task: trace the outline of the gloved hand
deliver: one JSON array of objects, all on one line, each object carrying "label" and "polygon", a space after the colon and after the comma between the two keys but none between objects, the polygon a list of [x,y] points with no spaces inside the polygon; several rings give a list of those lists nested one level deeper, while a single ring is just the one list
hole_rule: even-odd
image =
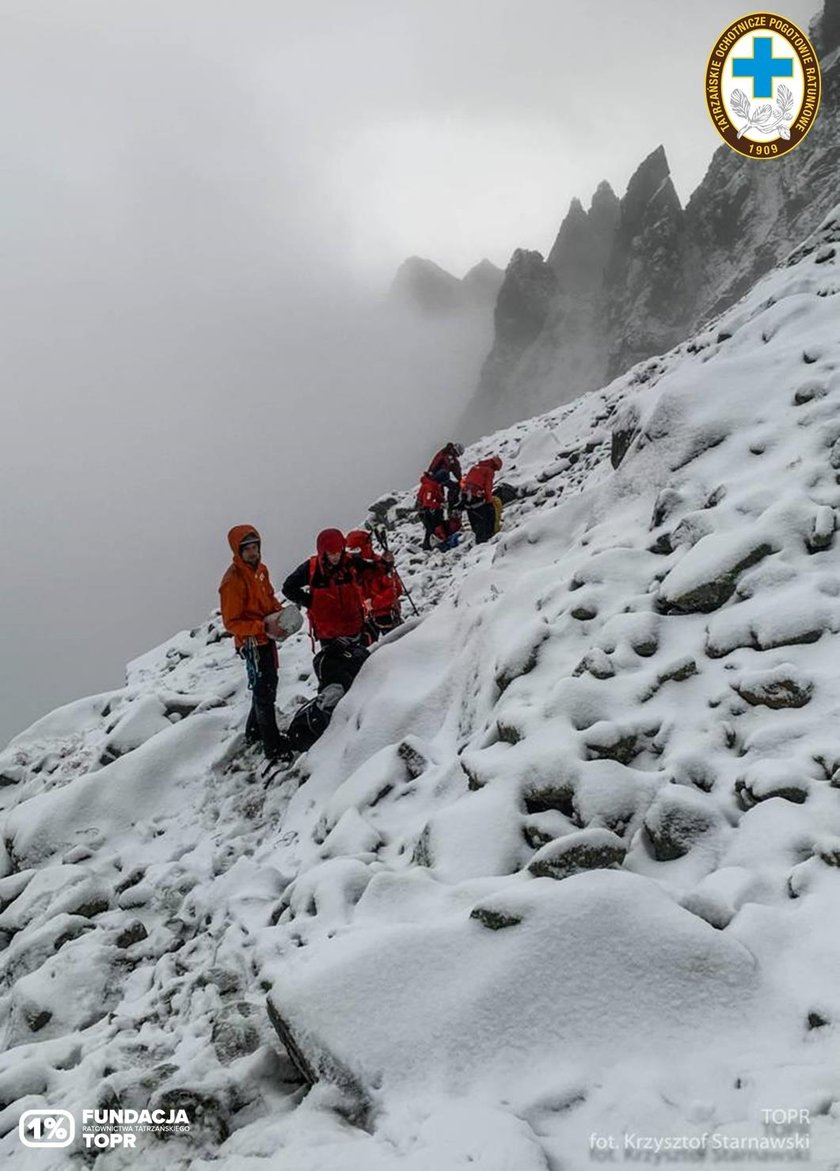
[{"label": "gloved hand", "polygon": [[388,566],[393,566],[395,561],[393,553],[389,550],[386,550],[382,555],[382,559]]}]

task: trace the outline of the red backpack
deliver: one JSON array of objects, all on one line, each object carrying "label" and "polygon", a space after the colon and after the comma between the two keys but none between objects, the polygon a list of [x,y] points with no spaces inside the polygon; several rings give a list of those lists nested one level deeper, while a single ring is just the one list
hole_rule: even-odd
[{"label": "red backpack", "polygon": [[443,507],[444,497],[444,490],[440,483],[426,473],[424,473],[421,479],[420,487],[417,495],[416,502],[418,508],[430,510],[438,510]]}]

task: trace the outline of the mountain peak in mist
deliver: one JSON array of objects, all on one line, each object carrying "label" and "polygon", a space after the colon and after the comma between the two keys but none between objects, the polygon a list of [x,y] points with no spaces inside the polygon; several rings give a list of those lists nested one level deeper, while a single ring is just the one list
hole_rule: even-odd
[{"label": "mountain peak in mist", "polygon": [[485,258],[472,267],[461,280],[430,259],[412,255],[399,266],[389,293],[391,300],[429,315],[447,315],[467,308],[480,307],[492,308],[504,277],[504,272]]}]

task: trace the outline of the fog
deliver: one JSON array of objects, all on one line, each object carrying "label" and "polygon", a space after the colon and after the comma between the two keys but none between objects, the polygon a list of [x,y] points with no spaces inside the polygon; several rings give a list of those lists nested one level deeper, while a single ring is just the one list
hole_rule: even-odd
[{"label": "fog", "polygon": [[[423,323],[382,303],[390,276],[406,254],[427,254],[459,275],[485,255],[503,266],[516,245],[547,249],[572,195],[587,197],[604,176],[621,189],[640,158],[664,139],[683,195],[698,181],[716,142],[701,102],[693,103],[711,41],[733,14],[731,5],[715,0],[698,15],[691,4],[593,4],[475,0],[293,4],[289,2],[6,0],[0,4],[0,143],[3,161],[0,286],[0,534],[5,552],[0,597],[0,743],[57,703],[121,685],[126,660],[207,616],[229,556],[225,534],[235,522],[257,525],[276,584],[309,552],[319,527],[358,523],[368,502],[392,486],[409,486],[463,409],[489,341],[486,319]],[[637,81],[639,55],[671,41],[678,8],[688,47],[663,63],[664,77]],[[656,85],[687,95],[681,127],[652,101]],[[575,49],[601,31],[597,70]],[[785,12],[804,23],[815,5],[796,0]]]}]

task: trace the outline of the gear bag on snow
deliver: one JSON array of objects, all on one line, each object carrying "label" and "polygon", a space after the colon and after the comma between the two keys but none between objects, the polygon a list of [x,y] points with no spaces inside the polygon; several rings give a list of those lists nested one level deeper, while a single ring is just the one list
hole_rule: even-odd
[{"label": "gear bag on snow", "polygon": [[314,656],[313,667],[320,686],[324,688],[331,684],[339,684],[347,691],[369,655],[367,649],[358,642],[349,638],[340,638],[331,641]]},{"label": "gear bag on snow", "polygon": [[344,688],[336,682],[327,686],[315,697],[300,707],[291,720],[286,733],[293,749],[300,752],[306,751],[323,735],[330,723],[334,709],[344,694]]}]

